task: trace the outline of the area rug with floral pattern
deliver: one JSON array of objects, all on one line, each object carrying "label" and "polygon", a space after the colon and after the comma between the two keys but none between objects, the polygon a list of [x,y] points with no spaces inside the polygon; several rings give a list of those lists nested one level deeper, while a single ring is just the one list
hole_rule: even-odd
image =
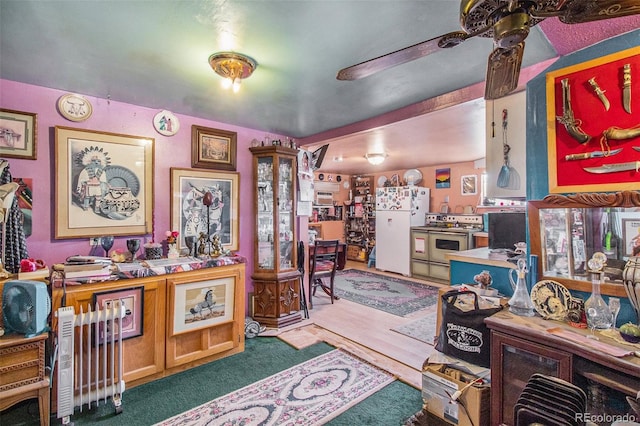
[{"label": "area rug with floral pattern", "polygon": [[336,272],[334,283],[335,295],[360,304],[396,315],[403,316],[437,304],[438,288],[428,285],[375,273],[351,269]]},{"label": "area rug with floral pattern", "polygon": [[247,426],[258,425],[319,425],[327,422],[395,380],[393,375],[342,350],[337,349],[300,364],[166,420],[157,424],[164,426],[186,425],[190,426],[239,425]]},{"label": "area rug with floral pattern", "polygon": [[435,310],[415,320],[405,324],[390,329],[393,331],[403,334],[431,345],[434,345],[434,343],[436,332],[437,312]]}]

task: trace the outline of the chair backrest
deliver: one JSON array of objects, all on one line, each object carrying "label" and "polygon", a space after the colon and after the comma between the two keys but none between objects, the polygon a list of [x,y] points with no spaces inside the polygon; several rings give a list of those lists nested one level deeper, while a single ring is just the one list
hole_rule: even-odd
[{"label": "chair backrest", "polygon": [[335,274],[337,267],[338,248],[339,240],[316,240],[314,246],[314,251],[313,256],[310,256],[310,276],[326,275]]}]

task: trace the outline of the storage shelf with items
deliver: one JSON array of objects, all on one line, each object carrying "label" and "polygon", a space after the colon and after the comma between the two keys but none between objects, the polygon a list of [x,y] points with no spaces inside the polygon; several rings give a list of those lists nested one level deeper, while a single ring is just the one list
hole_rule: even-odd
[{"label": "storage shelf with items", "polygon": [[255,245],[254,270],[252,277],[254,284],[253,318],[260,323],[272,327],[279,327],[301,321],[300,302],[300,273],[297,268],[297,263],[295,217],[295,186],[297,149],[278,145],[250,148],[254,159],[254,199],[257,237]]},{"label": "storage shelf with items", "polygon": [[352,192],[349,201],[345,203],[345,237],[347,245],[347,259],[366,262],[371,251],[375,244],[375,198],[373,194],[373,177],[369,176],[358,176],[351,179],[351,184]]}]

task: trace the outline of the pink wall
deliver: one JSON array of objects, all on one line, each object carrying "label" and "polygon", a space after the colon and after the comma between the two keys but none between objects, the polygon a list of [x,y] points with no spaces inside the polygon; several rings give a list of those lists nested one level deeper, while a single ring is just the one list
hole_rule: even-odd
[{"label": "pink wall", "polygon": [[[93,107],[93,115],[84,122],[77,123],[68,121],[57,112],[57,100],[67,92],[0,79],[0,108],[37,113],[37,160],[8,159],[12,176],[33,179],[33,233],[27,240],[27,246],[30,257],[44,260],[49,265],[62,262],[70,255],[90,253],[89,239],[54,240],[54,214],[55,174],[54,125],[155,138],[154,191],[155,240],[160,241],[165,239],[164,232],[170,229],[170,167],[191,168],[191,125],[197,125],[237,132],[237,171],[240,175],[239,205],[240,241],[239,254],[247,258],[247,292],[252,291],[250,276],[252,272],[254,231],[252,176],[252,156],[248,149],[252,139],[262,140],[266,132],[229,125],[214,121],[176,114],[180,122],[180,130],[175,136],[167,137],[155,132],[152,119],[163,107],[149,108],[87,96]],[[126,250],[125,236],[116,239],[114,247]],[[150,234],[144,240],[150,240]]]}]

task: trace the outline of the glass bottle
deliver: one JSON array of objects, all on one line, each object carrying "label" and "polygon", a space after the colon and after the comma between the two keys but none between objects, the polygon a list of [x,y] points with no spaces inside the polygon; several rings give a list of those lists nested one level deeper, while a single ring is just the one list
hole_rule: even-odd
[{"label": "glass bottle", "polygon": [[601,295],[601,284],[604,272],[600,271],[592,271],[592,293],[585,303],[585,310],[588,327],[592,330],[605,330],[611,328],[612,318],[611,312]]},{"label": "glass bottle", "polygon": [[514,285],[513,280],[511,277],[511,270],[509,278],[514,289],[514,293],[508,303],[510,312],[516,315],[530,317],[535,315],[534,306],[527,288],[525,276],[526,276],[526,260],[522,258],[518,260],[517,267],[517,280]]}]

